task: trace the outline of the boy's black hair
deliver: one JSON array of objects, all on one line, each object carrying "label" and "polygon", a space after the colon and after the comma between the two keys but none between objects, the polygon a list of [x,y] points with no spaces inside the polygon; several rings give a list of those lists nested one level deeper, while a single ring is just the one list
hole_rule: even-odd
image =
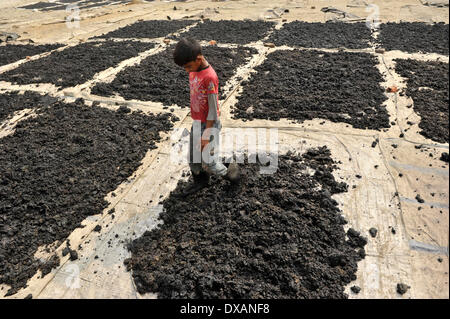
[{"label": "boy's black hair", "polygon": [[194,39],[190,38],[182,38],[177,44],[174,51],[173,56],[175,63],[180,66],[183,66],[187,63],[196,60],[197,56],[202,54],[201,46],[200,46],[199,42]]}]

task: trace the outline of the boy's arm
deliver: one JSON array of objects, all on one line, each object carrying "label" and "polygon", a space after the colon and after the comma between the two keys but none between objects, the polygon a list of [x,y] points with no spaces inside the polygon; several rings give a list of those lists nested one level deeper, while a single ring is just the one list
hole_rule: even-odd
[{"label": "boy's arm", "polygon": [[218,99],[217,94],[208,94],[208,113],[206,121],[206,128],[202,136],[202,142],[201,140],[202,150],[209,143],[210,137],[210,128],[212,128],[215,122],[218,118],[217,111],[217,106],[218,108],[217,101]]}]

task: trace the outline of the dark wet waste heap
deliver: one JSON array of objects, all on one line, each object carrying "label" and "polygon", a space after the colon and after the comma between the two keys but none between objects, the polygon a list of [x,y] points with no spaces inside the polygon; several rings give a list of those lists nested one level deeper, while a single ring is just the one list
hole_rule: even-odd
[{"label": "dark wet waste heap", "polygon": [[413,99],[414,110],[421,118],[419,125],[421,129],[420,134],[437,142],[442,143],[449,143],[449,137],[449,67],[448,63],[433,61],[422,62],[410,59],[396,59],[396,72],[403,77],[407,79],[407,85],[406,94]]},{"label": "dark wet waste heap", "polygon": [[119,42],[109,41],[97,42],[84,43],[53,53],[48,56],[32,61],[26,63],[13,70],[0,74],[0,81],[5,81],[17,84],[50,83],[63,88],[75,86],[91,80],[94,75],[99,72],[115,66],[124,60],[137,56],[142,52],[154,48],[155,45],[151,43],[144,43],[137,41],[123,41]]},{"label": "dark wet waste heap", "polygon": [[[82,2],[82,0],[58,0],[58,2],[66,4],[71,4],[75,3]],[[105,0],[103,0],[91,0],[91,2],[101,2]]]},{"label": "dark wet waste heap", "polygon": [[[110,96],[117,94],[128,100],[135,99],[143,101],[147,101],[160,102],[167,106],[175,104],[181,107],[189,107],[190,100],[188,74],[183,68],[176,65],[173,60],[173,46],[160,53],[150,56],[145,59],[138,65],[127,68],[118,73],[114,80],[110,83],[98,83],[91,91],[92,94],[103,96]],[[208,61],[215,70],[218,75],[221,98],[224,98],[224,85],[235,73],[238,68],[247,62],[252,55],[257,53],[256,49],[243,47],[233,49],[213,46],[207,46],[202,48],[202,52]]]},{"label": "dark wet waste heap", "polygon": [[335,122],[349,123],[355,128],[379,129],[389,127],[389,116],[386,109],[382,104],[387,98],[379,83],[384,80],[375,66],[377,62],[376,58],[369,54],[344,52],[334,53],[321,52],[313,50],[308,51],[290,50],[279,50],[269,54],[263,64],[255,68],[257,72],[247,81],[243,83],[243,92],[238,98],[238,102],[232,110],[233,118],[247,120],[260,119],[277,120],[285,118],[301,122],[318,118],[325,119]]},{"label": "dark wet waste heap", "polygon": [[[81,10],[84,9],[100,7],[105,6],[109,4],[123,4],[130,3],[132,0],[56,0],[52,2],[40,2],[24,6],[18,8],[22,9],[37,10],[45,12],[52,11],[66,10],[67,8],[72,9],[76,8]],[[146,2],[151,2],[155,0],[142,0]]]},{"label": "dark wet waste heap", "polygon": [[13,134],[0,139],[0,195],[0,284],[6,284],[12,287],[6,295],[17,293],[36,272],[38,268],[55,268],[53,257],[43,266],[41,261],[33,257],[39,247],[57,242],[60,244],[77,228],[86,217],[102,213],[108,204],[104,197],[124,182],[136,171],[148,150],[156,148],[156,143],[161,139],[160,132],[166,132],[173,127],[172,122],[179,119],[169,114],[146,115],[141,112],[133,112],[123,107],[116,111],[97,106],[87,107],[80,98],[75,103],[67,104],[58,101],[46,107],[39,108],[37,117],[26,119],[18,123]]},{"label": "dark wet waste heap", "polygon": [[246,20],[242,21],[232,20],[225,20],[215,21],[207,20],[204,22],[199,24],[188,31],[180,35],[177,39],[184,37],[190,37],[200,41],[209,41],[213,40],[219,43],[246,44],[262,40],[275,25],[275,23],[271,22]]},{"label": "dark wet waste heap", "polygon": [[56,99],[47,95],[42,95],[38,93],[32,92],[25,92],[21,94],[17,91],[6,93],[0,93],[0,124],[14,114],[14,112],[19,111],[25,109],[33,109],[37,108],[42,107],[56,101]]},{"label": "dark wet waste heap", "polygon": [[423,22],[403,22],[401,23],[391,23],[381,24],[380,29],[380,33],[378,39],[379,44],[384,48],[388,50],[399,50],[410,53],[422,52],[423,53],[437,53],[445,55],[449,55],[449,24],[439,23],[430,25]]},{"label": "dark wet waste heap", "polygon": [[351,49],[359,49],[368,48],[371,37],[371,32],[365,23],[346,23],[340,22],[318,23],[311,23],[299,21],[295,21],[284,24],[282,28],[273,32],[268,41],[273,43],[278,46],[284,45],[311,48],[338,48],[343,47]]},{"label": "dark wet waste heap", "polygon": [[[186,187],[186,182],[180,181],[176,189],[163,202],[164,210],[159,217],[163,223],[157,228],[147,232],[129,245],[132,256],[124,262],[130,270],[139,293],[154,292],[161,298],[347,298],[343,288],[356,278],[357,262],[366,256],[364,248],[367,241],[355,229],[344,230],[345,221],[332,195],[347,191],[347,185],[336,181],[331,173],[337,168],[327,147],[310,150],[302,156],[290,153],[280,156],[278,171],[271,175],[261,175],[259,164],[241,164],[243,179],[241,186],[236,187],[221,179],[213,178],[210,186],[193,196],[181,200],[176,194]],[[315,172],[312,176],[306,172],[309,167]]]},{"label": "dark wet waste heap", "polygon": [[54,7],[59,4],[58,3],[48,2],[39,2],[24,6],[22,7],[18,7],[21,9],[30,9],[28,10],[37,9],[42,9],[47,8]]},{"label": "dark wet waste heap", "polygon": [[147,21],[140,21],[124,27],[118,29],[102,35],[95,38],[155,38],[164,37],[170,34],[181,30],[197,22],[193,20],[149,20]]},{"label": "dark wet waste heap", "polygon": [[[347,191],[347,184],[336,182],[332,174],[337,168],[327,148],[310,149],[303,155],[289,154],[280,156],[279,171],[273,175],[261,175],[257,164],[242,164],[244,182],[238,189],[214,177],[210,187],[192,198],[181,199],[175,195],[187,185],[183,181],[163,203],[162,224],[129,245],[133,257],[125,261],[140,293],[155,292],[162,298],[347,298],[343,288],[356,278],[357,262],[364,258],[366,239],[353,229],[344,232],[345,221],[332,195]],[[29,92],[23,95],[14,92],[0,94],[0,123],[6,120],[15,112],[29,107],[39,115],[19,122],[14,133],[0,139],[0,238],[0,283],[12,286],[7,295],[15,294],[39,268],[44,276],[60,264],[55,254],[45,260],[38,260],[33,257],[38,247],[56,242],[61,244],[87,216],[99,214],[109,205],[103,198],[133,175],[148,149],[154,149],[161,132],[168,132],[176,118],[168,114],[148,115],[122,107],[118,111],[85,106],[82,99],[68,105],[49,97]],[[387,98],[380,84],[383,80],[376,67],[377,59],[366,53],[279,50],[271,53],[243,85],[243,90],[232,110],[234,119],[289,119],[300,122],[317,118],[347,123],[356,128],[380,129],[389,127],[389,117],[383,103]],[[51,83],[61,87],[69,87],[89,81],[95,74],[154,47],[154,44],[134,41],[84,43],[27,63],[0,75],[0,79],[20,84]],[[165,51],[147,58],[137,65],[123,69],[111,83],[97,83],[91,93],[102,96],[114,96],[188,107],[189,103],[188,75],[173,63],[172,46]],[[448,143],[448,64],[437,62],[419,62],[412,60],[396,60],[398,73],[408,80],[407,95],[414,99],[414,109],[421,117],[421,134],[441,143]],[[197,39],[239,44],[237,48],[203,47],[205,56],[218,73],[221,89],[221,99],[225,98],[224,85],[257,50],[239,45],[260,40],[273,28],[273,24],[259,21],[205,22],[181,36],[193,36]],[[364,23],[357,24],[293,22],[286,24],[269,39],[279,45],[307,47],[367,49],[370,33]],[[448,25],[386,24],[379,40],[389,50],[400,48],[408,52],[428,51],[448,54]],[[102,38],[151,38],[165,36],[197,21],[169,21],[155,20],[139,22],[106,34]],[[7,64],[42,51],[20,51],[27,46],[8,45],[6,53],[0,56],[0,64]],[[43,52],[48,51],[56,47],[43,46]],[[76,250],[70,250],[71,258],[75,260]],[[448,154],[440,159],[448,162]],[[413,39],[403,33],[415,34]]]},{"label": "dark wet waste heap", "polygon": [[[43,12],[56,11],[60,11],[64,10],[64,11],[68,9],[68,6],[63,4],[59,5],[53,7],[49,7],[41,9],[39,10]],[[70,7],[69,10],[70,12]]]},{"label": "dark wet waste heap", "polygon": [[0,66],[10,64],[26,58],[28,56],[32,56],[36,55],[56,49],[64,45],[58,44],[34,45],[26,45],[20,44],[16,45],[9,44],[5,45],[0,45]]},{"label": "dark wet waste heap", "polygon": [[95,3],[89,3],[87,2],[81,6],[80,5],[80,10],[93,8],[97,8],[105,6],[109,4],[114,3],[114,1],[105,1],[107,2]]}]

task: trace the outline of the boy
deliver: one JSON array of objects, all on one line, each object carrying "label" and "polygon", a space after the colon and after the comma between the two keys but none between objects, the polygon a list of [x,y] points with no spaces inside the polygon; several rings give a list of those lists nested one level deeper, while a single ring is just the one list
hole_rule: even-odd
[{"label": "boy", "polygon": [[183,67],[189,74],[191,115],[193,122],[190,134],[189,157],[189,165],[193,176],[194,182],[182,195],[193,194],[209,184],[210,173],[221,176],[233,183],[237,183],[240,179],[238,166],[234,162],[229,164],[228,168],[222,164],[218,156],[219,150],[219,133],[221,128],[221,124],[219,118],[220,113],[218,103],[218,78],[215,71],[202,54],[201,46],[196,40],[189,38],[183,38],[176,46],[173,55],[174,60],[176,64]]}]

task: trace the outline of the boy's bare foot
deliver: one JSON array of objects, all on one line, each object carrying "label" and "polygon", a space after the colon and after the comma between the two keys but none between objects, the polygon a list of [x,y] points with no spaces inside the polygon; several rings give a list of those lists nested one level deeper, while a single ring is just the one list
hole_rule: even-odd
[{"label": "boy's bare foot", "polygon": [[201,173],[197,175],[192,173],[193,178],[194,180],[195,181],[179,194],[181,197],[185,197],[189,195],[193,194],[208,186],[210,179],[210,174],[204,171],[201,172]]},{"label": "boy's bare foot", "polygon": [[230,163],[227,170],[227,174],[224,177],[224,178],[232,183],[238,183],[240,180],[240,171],[238,166],[236,162],[231,162],[233,163]]}]

